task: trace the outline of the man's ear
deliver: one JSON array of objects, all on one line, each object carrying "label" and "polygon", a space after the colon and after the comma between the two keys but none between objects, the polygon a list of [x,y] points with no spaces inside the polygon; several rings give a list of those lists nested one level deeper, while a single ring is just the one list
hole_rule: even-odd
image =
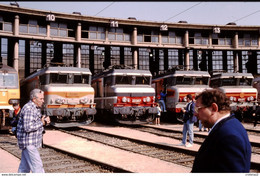
[{"label": "man's ear", "polygon": [[219,109],[217,104],[215,103],[214,102],[211,106],[212,108],[213,113],[214,112],[218,112],[218,108]]}]

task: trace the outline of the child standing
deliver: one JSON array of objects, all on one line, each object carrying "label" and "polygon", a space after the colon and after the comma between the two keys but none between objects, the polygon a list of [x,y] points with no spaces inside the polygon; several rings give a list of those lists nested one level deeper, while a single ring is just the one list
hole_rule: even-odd
[{"label": "child standing", "polygon": [[160,125],[160,121],[161,111],[162,111],[158,103],[156,104],[157,112],[155,121],[155,125]]}]

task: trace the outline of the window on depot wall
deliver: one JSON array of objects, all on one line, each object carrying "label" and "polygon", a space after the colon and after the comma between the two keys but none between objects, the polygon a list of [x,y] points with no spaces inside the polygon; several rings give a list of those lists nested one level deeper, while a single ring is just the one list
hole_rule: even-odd
[{"label": "window on depot wall", "polygon": [[95,26],[90,26],[89,29],[89,39],[98,39],[105,40],[105,27]]}]

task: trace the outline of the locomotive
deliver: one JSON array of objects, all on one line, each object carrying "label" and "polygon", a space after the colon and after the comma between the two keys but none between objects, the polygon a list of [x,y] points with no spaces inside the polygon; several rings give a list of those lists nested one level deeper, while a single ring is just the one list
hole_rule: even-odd
[{"label": "locomotive", "polygon": [[43,68],[37,71],[26,78],[20,82],[21,86],[21,92],[24,92],[21,96],[22,101],[21,104],[25,104],[29,99],[30,91],[34,89],[34,88],[38,88],[44,91],[44,104],[43,113],[51,117],[51,125],[62,128],[84,125],[88,125],[94,120],[94,116],[96,112],[94,100],[94,89],[90,86],[91,80],[91,71],[87,68],[68,67],[64,64],[52,63],[50,65]]},{"label": "locomotive", "polygon": [[230,105],[232,112],[234,112],[239,120],[242,120],[244,116],[251,117],[256,108],[257,98],[257,91],[258,90],[253,87],[253,82],[254,76],[250,73],[240,73],[236,72],[234,73],[230,73],[221,71],[219,72],[212,72],[211,75],[210,87],[219,89],[226,94],[226,96],[230,99],[231,103]]},{"label": "locomotive", "polygon": [[12,104],[19,104],[20,102],[20,98],[19,79],[18,72],[12,67],[9,66],[2,63],[0,63],[0,130],[9,130],[11,127],[10,122],[12,118],[13,108]]},{"label": "locomotive", "polygon": [[151,86],[152,76],[149,70],[135,70],[128,66],[120,65],[116,65],[114,66],[110,66],[108,69],[94,75],[92,81],[92,86],[95,91],[95,99],[97,114],[104,119],[109,121],[113,121],[117,122],[121,124],[137,124],[148,123],[154,120],[157,109],[155,106],[155,90]]},{"label": "locomotive", "polygon": [[187,102],[186,95],[191,94],[194,100],[197,93],[201,92],[205,89],[209,89],[210,74],[206,71],[202,71],[188,70],[183,67],[174,67],[170,69],[159,75],[152,80],[152,86],[155,88],[157,97],[160,95],[160,91],[166,91],[167,94],[165,103],[167,112],[162,114],[167,114],[166,116],[169,120],[175,122],[182,121],[183,114],[182,109],[186,107]]}]

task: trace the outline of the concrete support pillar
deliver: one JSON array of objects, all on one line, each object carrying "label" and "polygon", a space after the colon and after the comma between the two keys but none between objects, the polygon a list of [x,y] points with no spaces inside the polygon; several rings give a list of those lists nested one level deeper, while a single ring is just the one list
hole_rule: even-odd
[{"label": "concrete support pillar", "polygon": [[[81,68],[81,45],[79,44],[75,44],[77,45],[74,45],[76,53],[75,52],[76,57],[76,61],[78,69],[79,68]],[[76,36],[76,41],[80,42],[81,40],[81,23],[78,23],[77,27]]]},{"label": "concrete support pillar", "polygon": [[15,68],[18,73],[19,68],[19,42],[17,41],[15,41],[14,46],[14,57],[13,64],[14,70]]},{"label": "concrete support pillar", "polygon": [[[137,69],[138,67],[138,52],[136,48],[132,47],[133,61],[133,65],[134,69]],[[137,45],[137,28],[135,27],[133,31],[132,39],[132,43],[133,45]]]},{"label": "concrete support pillar", "polygon": [[133,57],[133,65],[134,69],[138,69],[138,53],[137,49],[132,49]]},{"label": "concrete support pillar", "polygon": [[233,44],[234,42],[233,46],[234,48],[238,48],[238,33],[236,32],[234,37],[233,40]]},{"label": "concrete support pillar", "polygon": [[133,31],[132,38],[132,44],[135,45],[137,44],[137,28],[135,27]]},{"label": "concrete support pillar", "polygon": [[186,31],[184,37],[184,47],[189,47],[189,33],[190,32]]},{"label": "concrete support pillar", "polygon": [[234,66],[234,72],[238,72],[239,70],[239,61],[238,52],[233,51],[235,52],[233,52]]},{"label": "concrete support pillar", "polygon": [[47,38],[50,38],[50,24],[47,24],[46,29],[46,34]]},{"label": "concrete support pillar", "polygon": [[76,51],[75,55],[76,53],[77,63],[77,67],[80,68],[81,68],[81,49],[80,45],[75,45],[75,47],[77,47],[75,51]]},{"label": "concrete support pillar", "polygon": [[81,30],[82,26],[81,28],[81,23],[78,23],[76,33],[76,41],[80,42],[81,40]]},{"label": "concrete support pillar", "polygon": [[[13,66],[18,72],[19,68],[19,44],[18,40],[14,40],[14,46],[13,50],[14,48],[13,53],[14,51],[13,58]],[[16,15],[14,21],[14,25],[13,34],[16,36],[20,35],[19,34],[19,17],[20,16]]]},{"label": "concrete support pillar", "polygon": [[[239,61],[238,52],[234,51],[233,52],[234,69],[234,72],[238,72],[239,70]],[[233,46],[236,50],[238,47],[238,32],[236,32],[234,37],[233,39],[234,43],[233,41],[234,44]]]},{"label": "concrete support pillar", "polygon": [[16,36],[20,35],[19,34],[19,16],[17,15],[15,16],[14,25],[13,34]]},{"label": "concrete support pillar", "polygon": [[190,62],[189,55],[189,50],[187,49],[183,51],[185,51],[185,66],[186,70],[189,70],[190,69],[190,65],[189,60]]}]

